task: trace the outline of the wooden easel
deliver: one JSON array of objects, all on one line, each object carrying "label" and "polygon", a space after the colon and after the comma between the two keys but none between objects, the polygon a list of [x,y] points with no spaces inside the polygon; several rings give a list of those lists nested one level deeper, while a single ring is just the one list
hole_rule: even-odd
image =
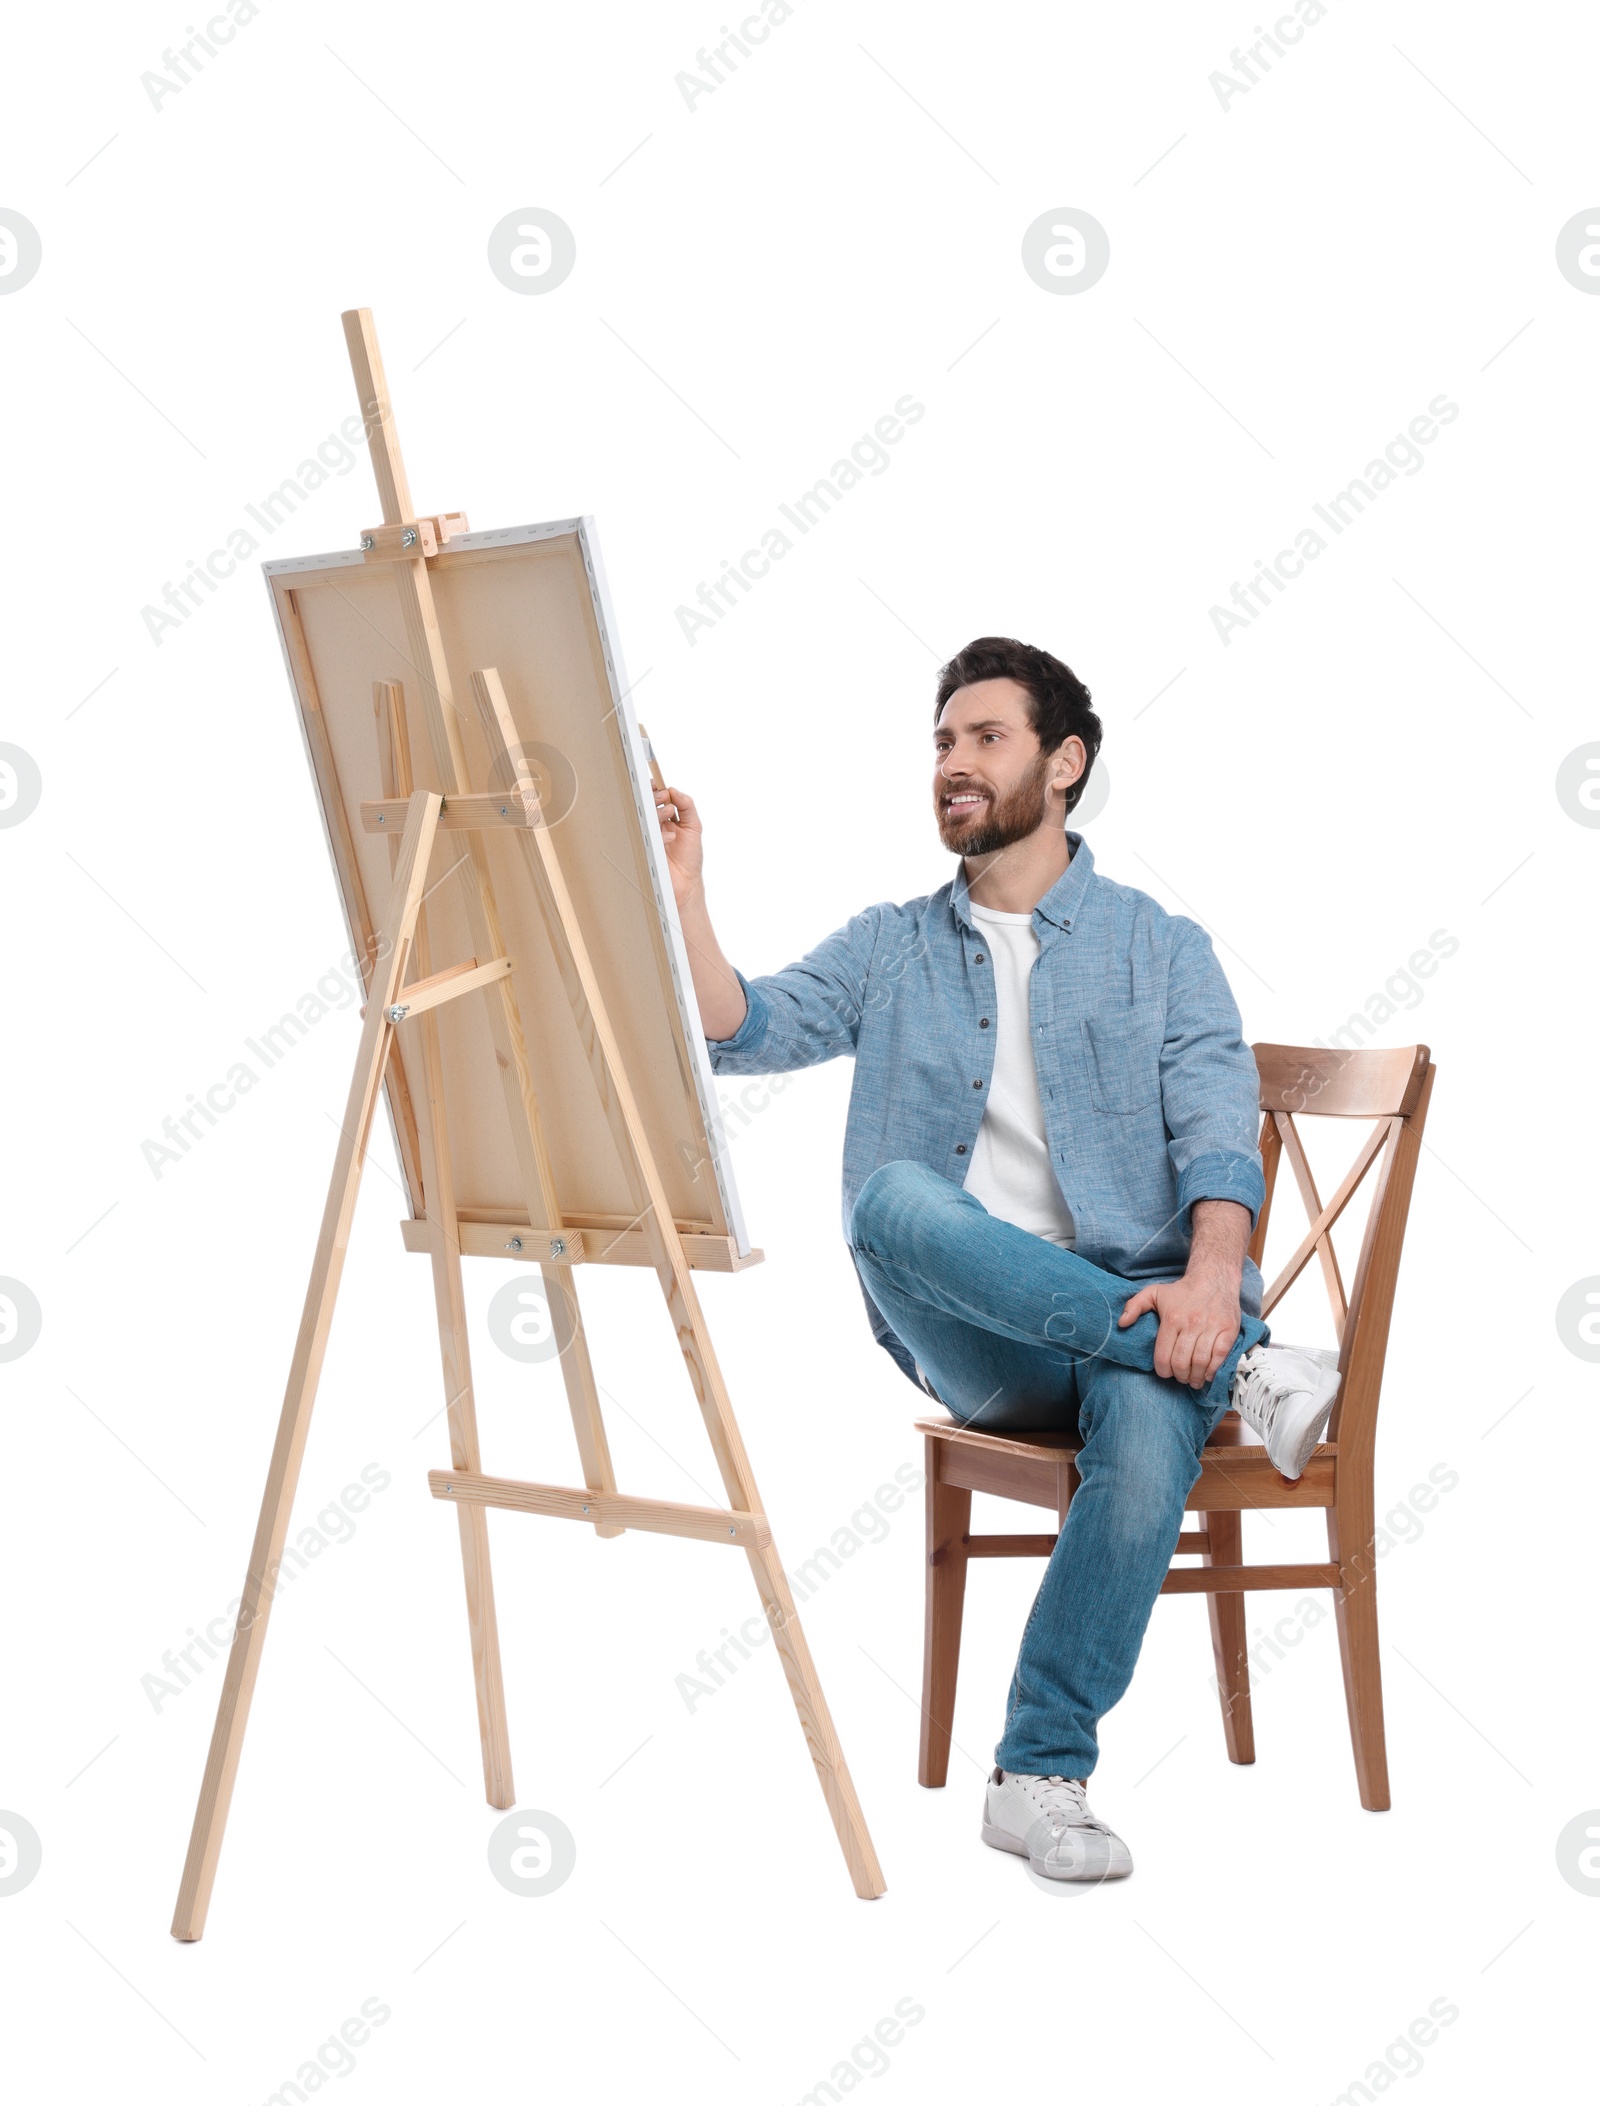
[{"label": "wooden easel", "polygon": [[[755,1485],[656,1156],[571,892],[496,668],[474,670],[470,686],[493,762],[489,781],[474,794],[430,582],[429,559],[466,525],[458,514],[419,519],[413,511],[370,312],[342,316],[383,510],[383,525],[362,535],[366,560],[390,565],[422,698],[438,790],[415,789],[400,683],[372,683],[385,798],[360,807],[363,827],[391,834],[392,889],[369,961],[365,1020],[173,1921],[173,1937],[190,1942],[202,1936],[380,1087],[388,1075],[392,1105],[403,1101],[428,1197],[423,1231],[433,1268],[452,1467],[428,1473],[433,1495],[457,1508],[488,1803],[505,1809],[515,1802],[485,1517],[490,1506],[587,1522],[603,1537],[632,1528],[736,1546],[746,1552],[853,1884],[863,1899],[881,1895],[885,1885]],[[642,1258],[655,1270],[725,1486],[727,1508],[639,1498],[618,1492],[572,1276],[596,1230],[566,1226],[543,1120],[561,1118],[561,1105],[539,1103],[485,845],[489,831],[513,830],[607,1124],[632,1188]],[[441,1006],[477,994],[485,1004],[529,1221],[546,1224],[525,1254],[539,1262],[548,1293],[572,1311],[573,1336],[560,1357],[584,1480],[582,1487],[527,1483],[483,1474],[476,1425],[461,1261],[464,1249],[510,1247],[473,1238],[457,1214],[439,1026]],[[427,892],[431,853],[439,833],[460,835],[457,866],[434,883],[458,885],[476,955],[437,970],[429,952]],[[407,1090],[396,1037],[402,1028],[419,1032],[425,1088]]]}]

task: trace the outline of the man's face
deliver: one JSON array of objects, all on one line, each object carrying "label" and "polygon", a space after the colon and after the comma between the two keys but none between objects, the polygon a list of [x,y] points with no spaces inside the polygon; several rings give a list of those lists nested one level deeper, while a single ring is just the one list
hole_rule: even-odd
[{"label": "man's face", "polygon": [[987,856],[1034,833],[1044,822],[1050,809],[1049,788],[1074,781],[1082,766],[1079,742],[1069,739],[1061,754],[1044,754],[1031,724],[1027,691],[1009,677],[981,681],[956,690],[942,710],[935,729],[934,809],[942,845],[962,856]]}]

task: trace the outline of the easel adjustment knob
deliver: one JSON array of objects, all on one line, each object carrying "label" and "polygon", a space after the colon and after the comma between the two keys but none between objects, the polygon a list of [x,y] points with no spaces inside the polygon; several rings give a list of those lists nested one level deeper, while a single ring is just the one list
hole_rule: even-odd
[{"label": "easel adjustment knob", "polygon": [[447,513],[393,522],[362,530],[359,539],[363,554],[369,561],[384,562],[433,558],[453,540],[458,540],[470,530],[464,513]]},{"label": "easel adjustment knob", "polygon": [[439,542],[432,518],[383,524],[362,531],[359,538],[363,555],[370,563],[434,558],[439,553]]}]

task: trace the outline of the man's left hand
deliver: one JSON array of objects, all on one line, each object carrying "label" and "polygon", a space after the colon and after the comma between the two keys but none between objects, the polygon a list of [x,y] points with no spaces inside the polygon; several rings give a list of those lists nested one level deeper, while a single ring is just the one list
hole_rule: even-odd
[{"label": "man's left hand", "polygon": [[1225,1360],[1240,1330],[1239,1281],[1210,1271],[1198,1277],[1192,1269],[1179,1280],[1145,1286],[1129,1299],[1118,1320],[1123,1329],[1149,1310],[1158,1314],[1160,1326],[1154,1349],[1154,1371],[1164,1378],[1175,1379],[1197,1389],[1207,1386]]},{"label": "man's left hand", "polygon": [[1199,1390],[1209,1384],[1232,1349],[1240,1329],[1240,1290],[1243,1259],[1250,1235],[1251,1219],[1248,1209],[1228,1200],[1197,1201],[1192,1210],[1192,1239],[1189,1265],[1182,1279],[1142,1287],[1127,1301],[1118,1322],[1124,1329],[1149,1310],[1159,1315],[1159,1329],[1154,1349],[1154,1372],[1166,1379],[1175,1379]]}]

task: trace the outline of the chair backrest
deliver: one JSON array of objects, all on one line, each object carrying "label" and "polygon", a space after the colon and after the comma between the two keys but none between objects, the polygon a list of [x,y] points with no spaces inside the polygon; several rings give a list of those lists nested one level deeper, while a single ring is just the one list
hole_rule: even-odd
[{"label": "chair backrest", "polygon": [[[1338,1442],[1341,1458],[1371,1457],[1389,1327],[1411,1193],[1435,1071],[1426,1046],[1360,1051],[1258,1044],[1253,1048],[1260,1077],[1261,1149],[1266,1189],[1250,1252],[1259,1266],[1264,1252],[1280,1162],[1287,1155],[1306,1213],[1309,1229],[1263,1295],[1266,1317],[1315,1255],[1319,1261],[1340,1348],[1341,1389],[1327,1437]],[[1320,1198],[1296,1122],[1304,1117],[1366,1119],[1376,1122],[1329,1201]],[[1376,1163],[1376,1181],[1352,1285],[1347,1295],[1330,1231]]]}]

